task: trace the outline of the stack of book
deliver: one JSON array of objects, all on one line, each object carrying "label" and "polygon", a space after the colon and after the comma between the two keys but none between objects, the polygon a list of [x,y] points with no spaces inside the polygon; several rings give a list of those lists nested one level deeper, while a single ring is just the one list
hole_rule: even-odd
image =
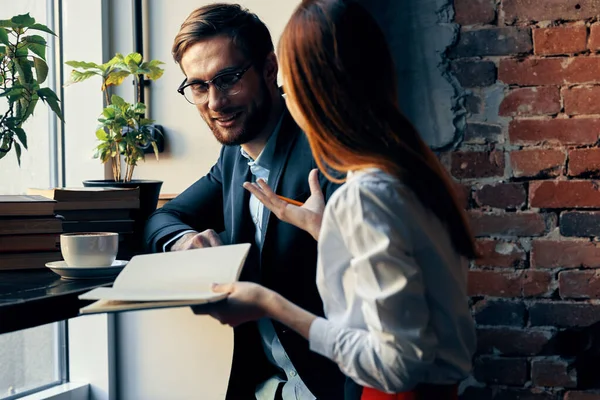
[{"label": "stack of book", "polygon": [[47,262],[56,261],[61,259],[59,244],[59,239],[62,232],[62,221],[54,215],[56,201],[37,195],[0,195],[0,270],[14,270],[38,268],[43,268]]},{"label": "stack of book", "polygon": [[43,189],[31,188],[27,190],[29,195],[40,195],[56,201],[55,213],[63,219],[62,228],[65,233],[92,232],[114,232],[119,233],[121,254],[127,254],[128,241],[134,233],[134,221],[131,217],[132,210],[138,209],[140,205],[139,194],[139,188],[84,187],[76,188],[59,188]]}]

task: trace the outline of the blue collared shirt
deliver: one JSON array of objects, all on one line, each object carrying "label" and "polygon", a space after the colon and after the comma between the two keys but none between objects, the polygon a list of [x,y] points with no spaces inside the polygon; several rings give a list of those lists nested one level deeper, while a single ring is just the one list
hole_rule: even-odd
[{"label": "blue collared shirt", "polygon": [[[271,320],[265,318],[258,321],[258,326],[265,353],[270,362],[278,368],[280,372],[257,386],[255,394],[258,400],[273,400],[278,387],[281,382],[285,382],[283,387],[282,396],[283,400],[317,400],[306,386],[299,376],[284,349],[277,335]],[[282,121],[283,115],[278,124],[268,140],[263,150],[255,161],[240,147],[241,155],[248,160],[248,164],[255,180],[262,179],[268,183],[272,160],[278,135]],[[256,245],[262,248],[264,206],[255,196],[251,194],[249,204],[251,216],[256,229],[255,238]]]}]

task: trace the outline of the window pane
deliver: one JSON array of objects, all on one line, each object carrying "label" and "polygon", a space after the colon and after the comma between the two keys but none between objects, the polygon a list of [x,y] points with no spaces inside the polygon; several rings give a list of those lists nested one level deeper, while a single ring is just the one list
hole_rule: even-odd
[{"label": "window pane", "polygon": [[60,340],[59,323],[55,323],[15,332],[0,335],[0,385],[0,399],[44,386],[61,380],[60,372],[62,368],[61,363],[63,357],[58,353],[62,353],[58,344]]},{"label": "window pane", "polygon": [[[64,323],[56,323],[0,335],[0,399],[9,397],[48,386],[63,381],[64,362],[64,337],[61,333]],[[22,127],[27,133],[28,150],[23,151],[21,157],[21,166],[19,167],[14,150],[0,160],[0,194],[24,194],[29,187],[47,187],[51,185],[51,175],[55,166],[51,165],[50,148],[50,137],[57,133],[50,131],[49,112],[45,103],[39,101],[33,114]],[[28,13],[38,22],[49,26],[47,5],[53,3],[46,0],[0,0],[0,20],[9,19],[17,15]],[[0,97],[0,118],[7,109],[7,103]],[[53,58],[48,56],[54,51],[50,41],[46,51],[47,61]],[[54,74],[55,66],[49,62],[49,77]],[[40,31],[34,31],[35,34],[42,35],[48,40],[48,35]],[[41,85],[46,88],[48,80]]]},{"label": "window pane", "polygon": [[[50,165],[50,151],[49,114],[47,105],[40,101],[36,106],[34,113],[24,124],[23,128],[27,134],[28,150],[23,150],[21,157],[21,167],[19,167],[14,149],[0,160],[0,194],[24,194],[29,187],[49,187],[51,170]],[[38,22],[48,26],[47,0],[0,0],[0,19],[9,19],[17,15],[28,13]],[[0,118],[7,109],[7,104],[4,98],[0,98]],[[48,41],[48,34],[40,31],[33,31],[32,34],[41,35]],[[54,73],[55,69],[53,65],[49,65],[49,79]],[[46,51],[47,57],[54,49],[49,44]],[[48,80],[41,85],[45,88],[48,84]]]}]

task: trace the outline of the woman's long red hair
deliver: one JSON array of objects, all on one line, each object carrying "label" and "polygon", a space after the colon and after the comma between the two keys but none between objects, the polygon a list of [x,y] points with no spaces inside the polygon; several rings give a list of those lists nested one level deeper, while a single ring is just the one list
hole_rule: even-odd
[{"label": "woman's long red hair", "polygon": [[396,81],[393,61],[382,32],[367,11],[351,0],[305,0],[298,6],[287,25],[280,40],[279,50],[285,89],[292,113],[306,133],[314,156],[321,171],[332,181],[341,181],[330,174],[332,170],[343,172],[370,167],[377,167],[397,177],[410,188],[424,205],[428,208],[446,225],[454,246],[460,254],[470,258],[475,257],[475,245],[464,211],[457,201],[451,182],[439,160],[421,139],[413,126],[400,111],[397,100]]}]

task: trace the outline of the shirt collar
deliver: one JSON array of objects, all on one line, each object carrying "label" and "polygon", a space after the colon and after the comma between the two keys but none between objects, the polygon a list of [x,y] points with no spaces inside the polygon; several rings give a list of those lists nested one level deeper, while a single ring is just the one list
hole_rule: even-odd
[{"label": "shirt collar", "polygon": [[245,157],[248,161],[248,165],[253,166],[259,166],[265,169],[270,170],[271,165],[275,149],[278,134],[280,130],[282,123],[284,114],[283,112],[277,124],[260,154],[254,161],[249,154],[240,146],[240,151],[243,157]]}]

